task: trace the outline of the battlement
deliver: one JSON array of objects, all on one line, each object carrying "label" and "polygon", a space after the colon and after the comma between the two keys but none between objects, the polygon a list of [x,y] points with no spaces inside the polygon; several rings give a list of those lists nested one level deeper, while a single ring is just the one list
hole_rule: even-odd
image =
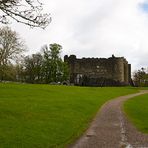
[{"label": "battlement", "polygon": [[131,79],[131,66],[124,57],[115,57],[113,54],[112,57],[106,58],[85,58],[79,59],[74,55],[69,55],[71,56],[65,55],[64,57],[64,61],[68,63],[70,71],[70,82],[75,84],[78,85],[94,85],[98,86],[100,85],[100,81],[105,81],[103,82],[110,80],[108,81],[116,83],[123,85],[128,85]]}]

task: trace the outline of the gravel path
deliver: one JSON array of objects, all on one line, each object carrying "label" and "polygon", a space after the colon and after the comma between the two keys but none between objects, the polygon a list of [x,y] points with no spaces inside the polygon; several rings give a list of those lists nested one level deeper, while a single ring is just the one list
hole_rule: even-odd
[{"label": "gravel path", "polygon": [[69,147],[71,148],[148,148],[148,134],[143,134],[137,131],[133,125],[127,120],[123,112],[122,111],[122,106],[123,102],[133,97],[144,94],[148,92],[143,90],[138,93],[119,97],[104,104],[97,114],[95,118],[92,122],[89,129],[85,132],[83,136],[78,139],[74,144]]}]

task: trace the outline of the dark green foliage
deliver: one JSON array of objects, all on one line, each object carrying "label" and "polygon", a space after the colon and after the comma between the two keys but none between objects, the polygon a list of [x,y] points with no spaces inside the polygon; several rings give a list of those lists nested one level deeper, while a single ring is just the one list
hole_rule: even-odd
[{"label": "dark green foliage", "polygon": [[16,32],[11,30],[11,28],[7,27],[2,27],[4,28],[0,28],[0,81],[15,81],[31,83],[38,83],[63,82],[64,80],[68,80],[68,69],[67,64],[63,62],[60,55],[62,47],[61,45],[54,43],[55,44],[50,44],[49,47],[46,45],[43,47],[41,52],[39,53],[33,54],[29,56],[24,57],[23,58],[22,53],[25,49],[23,42],[20,39],[17,33]]},{"label": "dark green foliage", "polygon": [[141,69],[135,72],[134,75],[134,81],[136,86],[141,86],[139,87],[148,86],[148,73],[145,68],[141,68]]},{"label": "dark green foliage", "polygon": [[22,74],[24,79],[21,80],[30,83],[44,83],[59,82],[63,82],[63,81],[68,79],[69,74],[68,71],[68,67],[66,63],[61,60],[60,54],[62,47],[61,45],[54,43],[56,44],[50,44],[49,47],[46,45],[43,47],[41,53],[34,54],[30,56],[25,57],[22,71],[24,72],[20,73],[19,78],[22,78]]},{"label": "dark green foliage", "polygon": [[8,65],[1,65],[0,68],[0,81],[4,81],[2,80],[9,81],[16,81],[16,77],[17,73],[16,68],[15,66],[11,64],[6,64]]},{"label": "dark green foliage", "polygon": [[38,83],[42,82],[43,76],[43,67],[42,69],[43,63],[43,59],[42,55],[38,53],[39,54],[34,54],[30,56],[25,57],[24,62],[24,66],[23,64],[24,70],[24,77],[26,82],[33,83]]}]

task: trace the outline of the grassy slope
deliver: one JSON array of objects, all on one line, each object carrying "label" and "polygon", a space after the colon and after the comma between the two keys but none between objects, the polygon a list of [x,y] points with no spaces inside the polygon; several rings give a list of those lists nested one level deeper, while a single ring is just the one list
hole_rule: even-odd
[{"label": "grassy slope", "polygon": [[124,103],[124,109],[132,123],[141,131],[145,133],[148,133],[148,94],[144,94],[146,95],[138,96],[129,100]]},{"label": "grassy slope", "polygon": [[9,84],[0,84],[0,147],[7,148],[14,148],[18,147],[27,148],[37,148],[62,147],[70,142],[82,133],[87,127],[89,122],[93,117],[97,111],[104,102],[117,96],[133,93],[137,91],[135,88],[127,88],[129,87],[121,88],[112,88],[114,87],[106,88],[95,88],[56,86],[43,85]]}]

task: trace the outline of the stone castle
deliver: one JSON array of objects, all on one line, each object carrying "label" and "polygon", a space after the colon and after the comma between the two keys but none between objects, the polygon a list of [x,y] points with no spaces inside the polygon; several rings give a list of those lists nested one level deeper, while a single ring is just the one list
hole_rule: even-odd
[{"label": "stone castle", "polygon": [[109,58],[87,58],[77,59],[75,55],[69,55],[71,56],[65,55],[64,57],[64,61],[68,63],[70,74],[70,83],[75,84],[73,85],[88,86],[118,86],[129,85],[131,80],[131,64],[128,64],[127,60],[123,57],[116,57],[113,55]]}]

